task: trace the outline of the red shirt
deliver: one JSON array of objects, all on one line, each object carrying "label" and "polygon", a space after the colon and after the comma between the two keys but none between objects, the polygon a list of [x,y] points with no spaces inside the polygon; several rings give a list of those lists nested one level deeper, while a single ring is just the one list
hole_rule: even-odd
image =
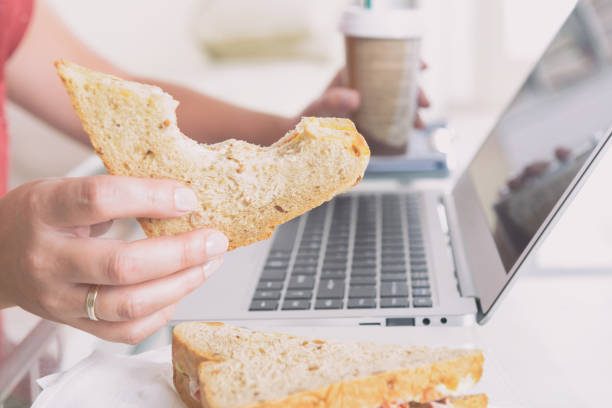
[{"label": "red shirt", "polygon": [[5,118],[4,105],[5,95],[4,72],[4,65],[19,43],[26,29],[31,16],[33,5],[33,0],[0,0],[0,196],[4,195],[7,189],[9,158],[9,143]]},{"label": "red shirt", "polygon": [[[5,117],[4,105],[5,95],[4,72],[4,65],[19,43],[25,32],[31,16],[33,5],[33,0],[0,0],[0,198],[4,195],[7,189],[9,161],[9,142]],[[2,350],[3,342],[1,312],[0,314],[0,358],[2,355]]]}]

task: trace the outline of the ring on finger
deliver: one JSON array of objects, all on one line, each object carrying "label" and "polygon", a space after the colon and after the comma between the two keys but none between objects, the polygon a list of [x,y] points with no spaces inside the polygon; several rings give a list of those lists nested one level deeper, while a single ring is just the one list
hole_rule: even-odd
[{"label": "ring on finger", "polygon": [[87,315],[91,321],[96,321],[100,320],[96,317],[95,310],[95,302],[99,291],[100,285],[92,285],[89,289],[87,294],[86,303],[86,309]]}]

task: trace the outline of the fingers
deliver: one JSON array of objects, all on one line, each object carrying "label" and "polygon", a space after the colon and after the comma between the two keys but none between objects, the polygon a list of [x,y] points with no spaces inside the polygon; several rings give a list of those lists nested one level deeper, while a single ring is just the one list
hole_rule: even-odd
[{"label": "fingers", "polygon": [[328,90],[335,87],[346,87],[348,84],[347,71],[346,67],[342,67],[337,73],[329,84],[327,88],[326,89]]},{"label": "fingers", "polygon": [[99,291],[95,308],[97,317],[101,320],[110,321],[128,321],[146,317],[175,303],[202,285],[221,265],[221,259],[214,259],[203,265],[199,265],[176,273],[167,277],[131,286],[110,286],[102,287]]},{"label": "fingers", "polygon": [[522,187],[529,179],[540,175],[546,171],[550,166],[550,162],[544,161],[537,161],[525,167],[520,175],[508,181],[507,184],[510,190],[514,191]]},{"label": "fingers", "polygon": [[187,268],[203,264],[215,257],[222,255],[227,249],[228,239],[218,231],[201,229],[177,235],[153,238],[126,243],[120,241],[99,239],[67,239],[68,242],[59,242],[56,249],[59,259],[65,259],[63,267],[64,274],[63,278],[71,282],[78,283],[110,285],[129,285],[159,278]]},{"label": "fingers", "polygon": [[173,304],[149,316],[136,320],[121,322],[93,321],[86,318],[75,319],[68,322],[72,326],[88,332],[98,337],[109,341],[125,343],[134,345],[140,343],[170,321],[176,309],[177,305]]},{"label": "fingers", "polygon": [[421,130],[426,128],[425,122],[422,120],[421,116],[417,113],[414,120],[413,125],[416,129],[421,129]]},{"label": "fingers", "polygon": [[110,220],[108,221],[92,225],[81,226],[77,227],[70,227],[62,228],[58,229],[61,230],[67,234],[70,234],[80,238],[92,237],[96,237],[105,234],[112,226],[113,222],[114,221]]},{"label": "fingers", "polygon": [[93,237],[97,237],[102,235],[106,233],[111,228],[113,224],[113,220],[108,221],[96,224],[90,226],[89,236]]},{"label": "fingers", "polygon": [[563,162],[565,162],[570,158],[571,154],[571,150],[567,148],[563,147],[558,147],[555,151],[555,157],[559,160]]},{"label": "fingers", "polygon": [[353,89],[337,87],[327,90],[323,95],[323,96],[313,103],[304,113],[308,116],[327,116],[346,117],[351,115],[358,107],[360,102],[359,93]]},{"label": "fingers", "polygon": [[192,190],[179,183],[168,180],[146,179],[128,177],[106,176],[85,177],[87,178],[60,179],[41,185],[41,191],[36,201],[37,207],[45,221],[52,225],[60,227],[87,225],[102,223],[113,219],[131,217],[145,217],[158,218],[177,217],[193,211],[198,205],[198,200]]},{"label": "fingers", "polygon": [[418,106],[423,108],[427,108],[431,106],[431,104],[429,100],[422,89],[418,87],[418,99],[417,97]]}]

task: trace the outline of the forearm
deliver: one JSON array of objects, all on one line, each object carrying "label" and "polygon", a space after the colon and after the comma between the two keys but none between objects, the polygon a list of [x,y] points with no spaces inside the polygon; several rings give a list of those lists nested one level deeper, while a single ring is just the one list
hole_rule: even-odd
[{"label": "forearm", "polygon": [[22,43],[6,67],[7,90],[10,99],[38,117],[71,137],[89,145],[89,139],[83,130],[80,121],[71,106],[67,95],[53,67],[54,59],[65,58],[98,71],[112,74],[127,79],[158,85],[180,102],[177,114],[182,131],[187,135],[201,142],[212,143],[229,138],[236,138],[263,145],[272,143],[283,135],[298,120],[258,112],[235,106],[176,84],[134,76],[120,69],[94,52],[81,42],[69,31],[45,2],[38,2],[30,26]]},{"label": "forearm", "polygon": [[235,138],[262,145],[269,145],[277,140],[296,124],[299,118],[289,118],[255,111],[240,107],[203,94],[182,86],[171,83],[156,80],[146,79],[136,77],[131,79],[142,82],[154,84],[162,88],[180,102],[177,112],[179,126],[183,133],[199,142],[208,143],[215,143],[230,138]]}]

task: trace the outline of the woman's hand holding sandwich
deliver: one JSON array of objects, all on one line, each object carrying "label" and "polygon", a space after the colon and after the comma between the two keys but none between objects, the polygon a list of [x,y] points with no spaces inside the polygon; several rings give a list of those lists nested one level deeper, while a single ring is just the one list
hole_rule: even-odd
[{"label": "woman's hand holding sandwich", "polygon": [[[68,324],[108,340],[136,344],[168,322],[181,298],[201,285],[221,265],[221,259],[227,248],[227,238],[219,232],[211,230],[198,230],[174,236],[145,239],[129,243],[98,237],[110,227],[113,219],[132,217],[175,217],[187,214],[198,205],[195,195],[191,190],[173,181],[107,176],[85,178],[41,180],[23,185],[7,194],[0,202],[0,291],[0,308],[15,305],[48,319]],[[93,286],[99,288],[95,302],[95,321],[87,317],[86,300]]]}]

